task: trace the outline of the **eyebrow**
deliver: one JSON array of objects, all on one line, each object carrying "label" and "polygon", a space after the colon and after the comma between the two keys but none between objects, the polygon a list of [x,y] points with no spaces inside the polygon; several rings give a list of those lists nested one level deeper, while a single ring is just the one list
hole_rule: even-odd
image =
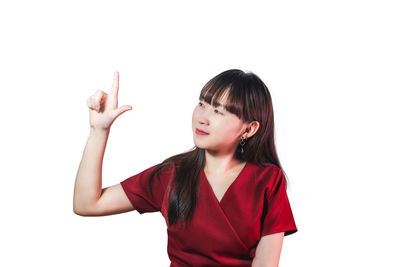
[{"label": "eyebrow", "polygon": [[226,105],[222,105],[222,104],[216,101],[214,103],[216,108],[217,107],[221,107],[225,109],[226,110],[227,110]]},{"label": "eyebrow", "polygon": [[[226,110],[227,110],[227,106],[220,103],[221,102],[215,101],[214,102],[214,106],[217,107],[221,107],[225,109]],[[205,101],[205,99],[204,98],[200,98],[201,101]]]}]

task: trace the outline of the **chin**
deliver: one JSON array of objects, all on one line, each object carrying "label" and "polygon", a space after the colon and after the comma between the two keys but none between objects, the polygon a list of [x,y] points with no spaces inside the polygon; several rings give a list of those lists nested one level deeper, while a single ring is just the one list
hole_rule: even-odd
[{"label": "chin", "polygon": [[195,137],[194,139],[193,142],[194,140],[194,145],[199,148],[202,149],[206,149],[205,145],[203,144],[201,143],[203,142],[198,142]]}]

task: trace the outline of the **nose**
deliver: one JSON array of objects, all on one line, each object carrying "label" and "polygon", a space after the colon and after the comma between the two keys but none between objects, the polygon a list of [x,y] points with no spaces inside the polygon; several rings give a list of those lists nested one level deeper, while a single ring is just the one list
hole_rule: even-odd
[{"label": "nose", "polygon": [[197,119],[199,123],[204,124],[209,124],[209,119],[212,114],[211,115],[211,110],[207,108],[200,108],[197,113]]},{"label": "nose", "polygon": [[200,121],[204,123],[208,124],[209,121],[211,116],[213,115],[212,113],[212,111],[213,113],[212,108],[207,108],[207,107],[199,111],[199,121]]}]

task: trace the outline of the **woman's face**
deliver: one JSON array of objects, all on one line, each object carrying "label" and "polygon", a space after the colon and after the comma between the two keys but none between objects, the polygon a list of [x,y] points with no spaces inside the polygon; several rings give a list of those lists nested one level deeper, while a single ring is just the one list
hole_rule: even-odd
[{"label": "woman's face", "polygon": [[[226,103],[223,98],[220,102],[223,106],[214,107],[204,101],[200,100],[193,111],[192,120],[192,126],[193,138],[195,145],[199,148],[206,149],[210,152],[221,154],[234,153],[240,140],[241,135],[244,133],[246,126],[236,115],[229,112],[223,107]],[[196,128],[209,134],[203,135],[197,133]]]}]

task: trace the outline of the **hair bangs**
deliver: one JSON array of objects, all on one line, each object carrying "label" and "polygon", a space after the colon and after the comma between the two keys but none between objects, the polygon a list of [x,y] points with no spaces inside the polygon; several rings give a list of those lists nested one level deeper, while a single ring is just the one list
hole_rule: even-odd
[{"label": "hair bangs", "polygon": [[200,93],[199,100],[202,100],[214,107],[218,107],[222,106],[229,112],[236,115],[239,119],[243,120],[243,103],[244,89],[238,81],[238,79],[232,79],[232,73],[223,72],[212,79],[204,86]]}]

